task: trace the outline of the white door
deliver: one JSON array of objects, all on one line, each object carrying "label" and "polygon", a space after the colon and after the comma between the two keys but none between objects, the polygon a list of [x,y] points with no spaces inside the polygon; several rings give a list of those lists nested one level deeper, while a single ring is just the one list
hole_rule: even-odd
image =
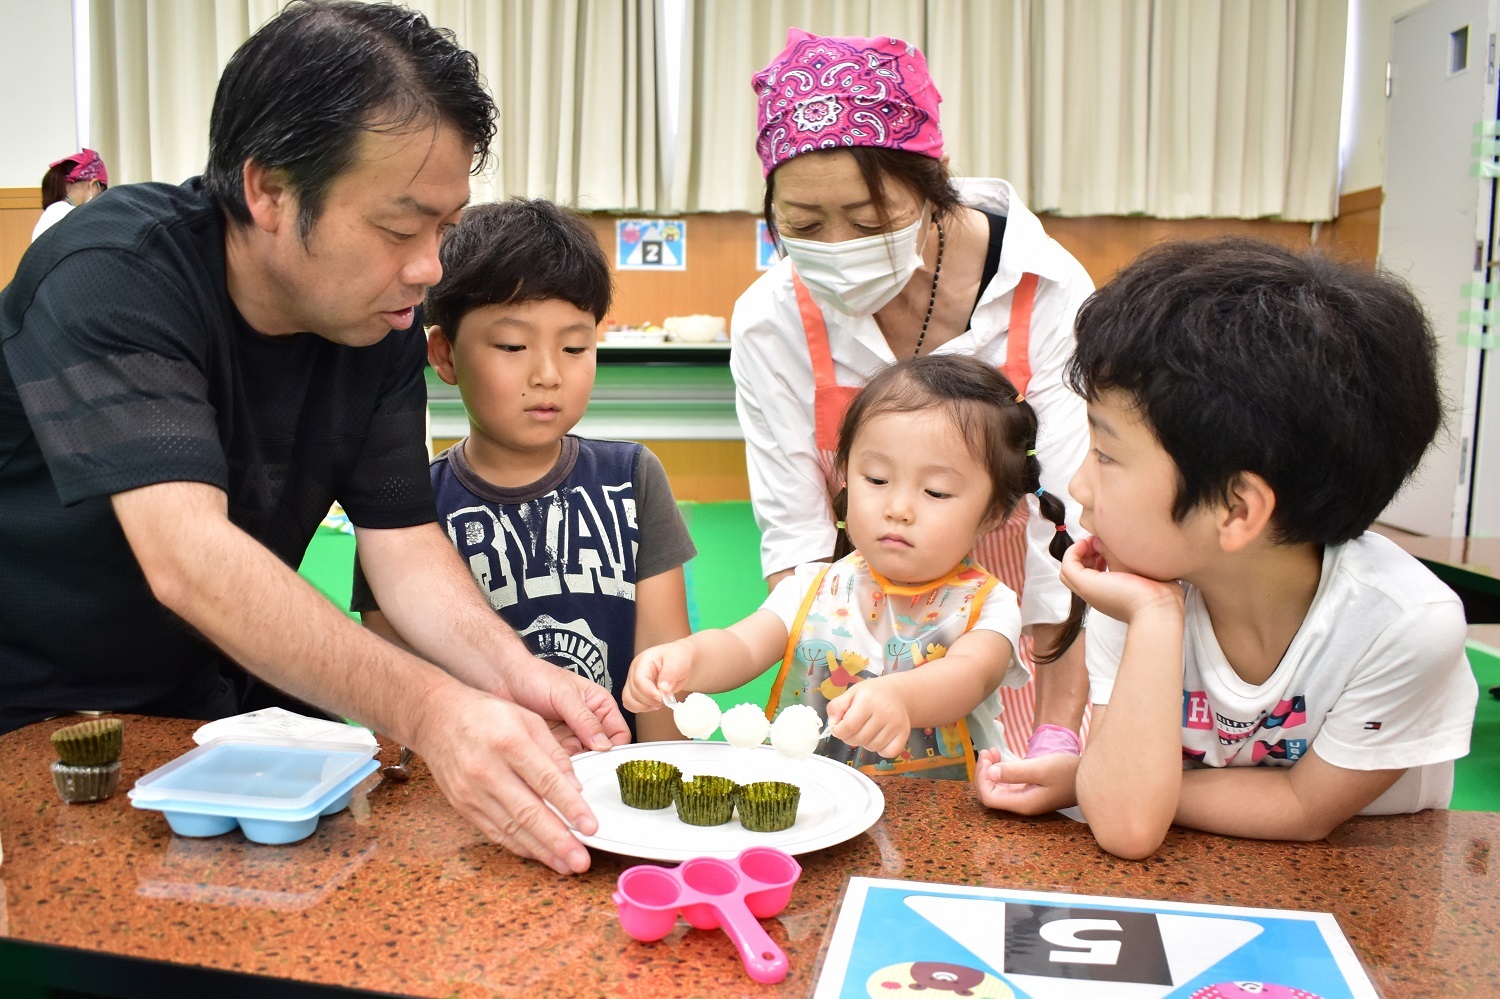
[{"label": "white door", "polygon": [[[1497,118],[1491,34],[1496,0],[1435,0],[1393,21],[1380,250],[1381,266],[1407,279],[1427,309],[1439,342],[1439,373],[1448,406],[1448,423],[1415,477],[1379,519],[1404,530],[1435,536],[1457,536],[1468,532],[1481,351],[1460,343],[1460,314],[1486,304],[1466,298],[1465,287],[1483,280],[1488,250],[1493,181],[1471,176],[1478,123]],[[1499,270],[1489,280],[1500,281]]]}]

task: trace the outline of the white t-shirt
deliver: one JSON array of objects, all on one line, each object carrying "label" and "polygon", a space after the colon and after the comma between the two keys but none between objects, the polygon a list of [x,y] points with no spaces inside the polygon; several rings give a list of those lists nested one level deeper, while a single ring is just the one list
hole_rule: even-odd
[{"label": "white t-shirt", "polygon": [[42,233],[55,224],[71,211],[74,206],[66,200],[61,200],[51,204],[45,209],[35,225],[30,240],[35,241]]},{"label": "white t-shirt", "polygon": [[[855,596],[849,597],[862,609],[835,626],[841,647],[859,652],[878,676],[887,671],[879,665],[887,659],[882,653],[891,638],[914,640],[923,646],[934,639],[949,647],[961,634],[976,630],[989,630],[1002,635],[1011,643],[1012,656],[1000,685],[1021,688],[1031,676],[1016,652],[1021,634],[1021,618],[1016,593],[997,580],[985,599],[972,625],[956,634],[950,627],[955,617],[949,613],[936,632],[929,630],[926,620],[940,617],[936,613],[920,617],[899,604],[902,597],[893,595],[872,605],[879,609],[869,618],[863,611],[872,603]],[[762,604],[762,608],[776,614],[791,633],[806,596],[827,564],[816,562],[799,565],[792,574],[782,580]],[[999,748],[1008,759],[1003,736],[1003,710],[997,690],[989,693],[968,715],[968,725],[975,749]],[[866,567],[845,589],[851,593],[866,583],[877,585]],[[843,567],[850,559],[834,564]],[[966,622],[967,613],[957,616]]]},{"label": "white t-shirt", "polygon": [[[1184,646],[1182,737],[1185,766],[1292,765],[1315,744],[1319,757],[1335,766],[1352,770],[1407,769],[1407,773],[1361,814],[1394,814],[1447,806],[1452,790],[1453,761],[1467,754],[1478,689],[1465,655],[1466,624],[1460,599],[1415,559],[1383,536],[1367,533],[1349,543],[1325,548],[1320,582],[1309,611],[1275,672],[1260,686],[1243,682],[1224,658],[1199,590],[1187,586]],[[1092,701],[1108,704],[1121,657],[1126,629],[1120,622],[1092,612],[1085,635]]]},{"label": "white t-shirt", "polygon": [[[731,368],[736,385],[736,407],[744,436],[753,510],[762,533],[761,556],[765,576],[834,552],[836,535],[814,437],[814,377],[791,277],[791,262],[783,259],[760,277],[736,302],[731,325]],[[1013,293],[1024,271],[1039,275],[1029,337],[1031,380],[1025,394],[1039,417],[1038,453],[1043,487],[1066,502],[1068,525],[1077,525],[1079,509],[1066,487],[1088,450],[1088,432],[1084,402],[1063,383],[1063,368],[1074,347],[1076,310],[1094,289],[1084,267],[1049,236],[1005,180],[965,179],[954,182],[965,204],[1008,217],[998,271],[981,295],[967,332],[932,352],[971,355],[997,366],[1005,359]],[[852,317],[823,308],[837,384],[858,387],[896,360],[872,316]],[[1021,611],[1025,623],[1065,621],[1071,596],[1059,579],[1059,563],[1047,553],[1056,528],[1045,517],[1033,516],[1028,524],[1028,549]]]}]

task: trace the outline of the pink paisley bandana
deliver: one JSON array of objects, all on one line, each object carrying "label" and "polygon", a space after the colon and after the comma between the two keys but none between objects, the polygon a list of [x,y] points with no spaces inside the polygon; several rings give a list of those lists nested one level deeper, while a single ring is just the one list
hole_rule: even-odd
[{"label": "pink paisley bandana", "polygon": [[73,164],[65,177],[65,181],[70,183],[97,179],[103,185],[108,186],[108,174],[104,163],[95,150],[85,148],[79,152],[51,163],[48,167],[55,167],[67,163]]},{"label": "pink paisley bandana", "polygon": [[791,27],[785,49],[751,80],[758,97],[758,151],[766,176],[783,161],[807,152],[856,146],[869,146],[909,151],[937,159],[942,157],[942,135],[937,113],[941,97],[929,74],[922,52],[896,38],[822,37]]}]

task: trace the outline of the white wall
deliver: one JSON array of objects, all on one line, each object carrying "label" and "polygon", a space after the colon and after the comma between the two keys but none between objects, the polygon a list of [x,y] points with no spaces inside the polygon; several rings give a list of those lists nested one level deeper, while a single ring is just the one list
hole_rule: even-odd
[{"label": "white wall", "polygon": [[1422,5],[1425,0],[1349,0],[1355,35],[1349,56],[1353,65],[1346,77],[1353,85],[1346,98],[1347,112],[1344,141],[1346,158],[1340,186],[1341,194],[1383,186],[1385,159],[1385,68],[1388,55],[1392,19]]},{"label": "white wall", "polygon": [[37,187],[50,162],[78,150],[75,117],[71,0],[0,0],[0,37],[5,40],[5,57],[0,59],[0,155],[0,187]]}]

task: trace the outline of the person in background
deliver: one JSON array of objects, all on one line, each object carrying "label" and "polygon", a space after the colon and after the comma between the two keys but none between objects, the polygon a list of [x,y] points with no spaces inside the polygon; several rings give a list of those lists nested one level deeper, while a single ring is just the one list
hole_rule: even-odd
[{"label": "person in background", "polygon": [[[595,379],[597,329],[613,297],[609,264],[593,233],[580,217],[545,200],[514,200],[468,207],[440,245],[444,278],[427,292],[428,358],[441,379],[460,388],[472,432],[430,464],[439,522],[492,607],[520,635],[534,655],[605,687],[619,702],[632,657],[640,650],[690,634],[683,566],[696,552],[659,459],[639,443],[580,438],[569,433],[584,414]],[[405,641],[374,599],[356,556],[352,606],[366,626],[395,642]],[[640,741],[681,738],[668,711],[623,716]]]},{"label": "person in background", "polygon": [[[766,177],[764,215],[785,256],[740,296],[732,315],[731,360],[765,576],[772,589],[800,563],[831,557],[835,546],[834,506],[844,484],[834,461],[841,415],[869,378],[902,359],[935,354],[967,354],[1003,370],[1036,412],[1043,487],[1066,505],[1068,524],[1076,523],[1077,508],[1065,488],[1088,448],[1083,403],[1063,382],[1062,371],[1073,346],[1073,315],[1094,286],[1080,264],[1051,238],[1005,180],[950,180],[938,116],[939,96],[921,52],[898,39],[821,37],[793,28],[786,47],[753,81],[758,103],[758,150]],[[1007,764],[1013,811],[1035,814],[1056,807],[1070,792],[1087,689],[1080,642],[1058,660],[1037,670],[1034,687],[1002,691],[1004,737],[1012,755],[1031,757]],[[1057,647],[1071,603],[1048,547],[1056,530],[1030,498],[976,544],[972,557],[1020,595],[1022,620],[1039,647]],[[1022,641],[1020,655],[1030,662],[1030,644]]]},{"label": "person in background", "polygon": [[[975,358],[947,353],[904,361],[880,371],[848,409],[841,426],[837,465],[848,482],[846,534],[854,551],[832,563],[805,563],[780,582],[759,611],[724,630],[710,630],[642,653],[632,666],[624,704],[636,710],[655,708],[676,691],[722,692],[740,686],[782,660],[766,711],[768,719],[788,705],[809,705],[830,727],[830,738],[818,743],[818,753],[868,772],[959,779],[974,777],[975,749],[1001,750],[997,688],[1025,683],[1026,670],[1015,654],[1022,622],[1016,594],[968,556],[976,540],[1007,518],[1026,497],[1038,496],[1053,525],[1052,557],[1059,558],[1071,542],[1061,524],[1063,504],[1040,487],[1035,412],[1001,373]],[[1038,649],[1038,663],[1053,661],[1078,637],[1084,609],[1075,596],[1058,648]]]},{"label": "person in background", "polygon": [[108,174],[106,166],[96,151],[85,148],[74,154],[51,163],[43,178],[41,186],[43,211],[34,228],[31,237],[33,242],[45,231],[76,207],[94,199],[108,187]]},{"label": "person in background", "polygon": [[1086,640],[1096,724],[1077,772],[1077,799],[1101,847],[1124,858],[1145,858],[1157,849],[1172,824],[1246,838],[1318,840],[1355,814],[1393,814],[1447,806],[1453,787],[1453,761],[1467,753],[1478,689],[1465,655],[1466,624],[1460,599],[1416,559],[1368,528],[1416,469],[1442,422],[1435,340],[1411,291],[1387,276],[1246,239],[1168,245],[1146,252],[1082,308],[1069,380],[1087,397],[1093,449],[1072,484],[1092,536],[1069,549],[1062,577],[1093,608]]},{"label": "person in background", "polygon": [[[313,1],[289,3],[240,47],[225,66],[212,107],[207,172],[180,185],[124,184],[28,248],[0,305],[0,732],[80,708],[214,720],[288,697],[366,724],[420,753],[449,802],[489,837],[564,873],[587,869],[590,857],[566,824],[587,835],[598,827],[548,722],[564,721],[583,745],[601,750],[630,736],[616,705],[602,688],[535,658],[482,598],[436,520],[425,433],[425,342],[418,319],[424,292],[442,276],[437,245],[469,199],[470,173],[487,159],[497,113],[472,56],[419,13],[393,4]],[[295,572],[310,540],[335,499],[353,522],[369,583],[412,652],[363,630]]]}]

